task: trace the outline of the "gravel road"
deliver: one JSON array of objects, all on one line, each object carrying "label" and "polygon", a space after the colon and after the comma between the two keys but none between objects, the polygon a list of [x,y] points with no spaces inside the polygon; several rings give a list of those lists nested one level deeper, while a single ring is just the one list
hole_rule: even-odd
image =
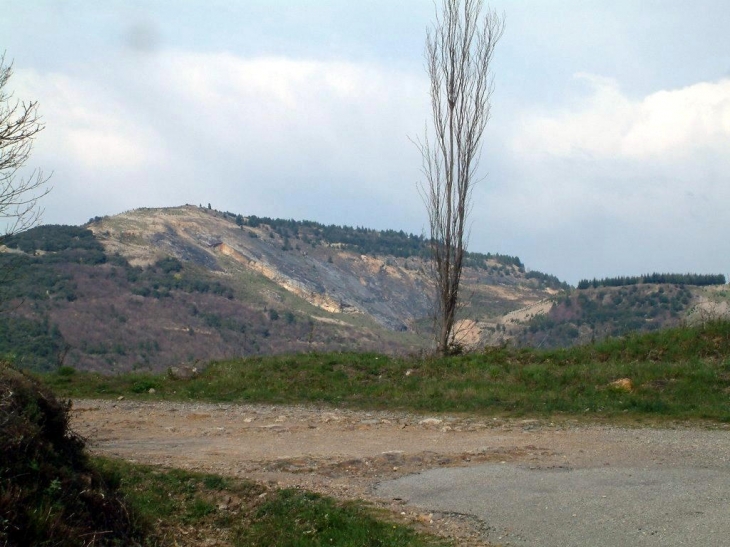
[{"label": "gravel road", "polygon": [[457,540],[459,545],[516,545],[534,547],[657,545],[730,546],[730,427],[674,424],[656,428],[627,427],[459,416],[431,416],[392,412],[364,412],[314,407],[80,400],[74,401],[72,427],[86,438],[95,452],[131,460],[245,477],[281,486],[297,486],[343,498],[365,498],[393,511],[396,516]]}]

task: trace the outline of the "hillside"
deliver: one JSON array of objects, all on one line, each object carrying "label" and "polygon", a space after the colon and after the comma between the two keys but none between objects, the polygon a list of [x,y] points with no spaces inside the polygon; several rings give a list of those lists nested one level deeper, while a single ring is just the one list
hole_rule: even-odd
[{"label": "hillside", "polygon": [[[44,370],[62,365],[99,371],[160,370],[215,359],[247,355],[309,351],[372,350],[389,353],[411,352],[427,347],[430,305],[427,248],[422,238],[394,231],[378,232],[372,230],[242,216],[194,206],[165,209],[140,209],[119,215],[93,219],[84,227],[43,226],[6,241],[7,249],[0,256],[2,270],[10,273],[2,299],[8,309],[0,318],[0,351],[21,356],[23,366]],[[526,271],[518,257],[472,253],[464,275],[467,319],[460,325],[469,342],[478,343],[501,315],[557,295],[566,286],[550,275]]]},{"label": "hillside", "polygon": [[[15,356],[20,366],[44,371],[66,365],[80,369],[112,372],[193,367],[199,362],[244,356],[319,351],[373,351],[392,354],[414,353],[429,347],[430,278],[427,242],[421,237],[398,232],[323,225],[315,222],[249,217],[190,205],[163,209],[140,209],[109,217],[97,217],[84,226],[42,226],[6,240],[0,256],[0,270],[5,276],[0,297],[0,355]],[[646,331],[728,315],[730,296],[726,285],[707,285],[723,276],[675,276],[612,279],[582,283],[585,288],[574,290],[551,275],[527,270],[518,257],[470,252],[463,276],[462,292],[464,308],[456,331],[467,348],[508,343],[516,346],[565,347],[637,331]]]},{"label": "hillside", "polygon": [[730,291],[725,284],[712,285],[688,283],[659,283],[643,282],[624,285],[587,287],[569,292],[536,306],[531,306],[506,315],[500,321],[500,328],[492,337],[492,344],[500,337],[519,347],[561,348],[592,343],[610,337],[622,337],[634,332],[650,332],[677,326],[700,324],[713,319],[730,317]]},{"label": "hillside", "polygon": [[693,299],[693,294],[689,286],[644,284],[638,285],[578,290],[555,301],[547,313],[534,317],[528,322],[526,330],[518,337],[519,344],[527,346],[562,347],[586,343],[608,337],[619,337],[634,331],[651,331],[666,327],[679,325]]}]

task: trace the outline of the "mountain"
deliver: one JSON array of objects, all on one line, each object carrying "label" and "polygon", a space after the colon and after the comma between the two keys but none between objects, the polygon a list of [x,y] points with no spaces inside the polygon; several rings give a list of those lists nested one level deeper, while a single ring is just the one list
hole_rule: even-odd
[{"label": "mountain", "polygon": [[[321,225],[317,223],[250,217],[189,205],[164,209],[140,209],[113,216],[93,219],[83,227],[42,226],[7,240],[0,268],[10,273],[2,296],[8,310],[0,318],[0,350],[22,356],[27,367],[45,369],[64,364],[83,369],[110,371],[137,369],[159,370],[212,359],[255,354],[308,351],[365,350],[388,352],[413,352],[429,347],[430,279],[427,242],[421,237],[398,232]],[[460,325],[467,342],[480,343],[484,334],[504,313],[548,299],[568,287],[550,275],[526,271],[519,258],[470,252],[464,273],[465,319]]]},{"label": "mountain", "polygon": [[[45,371],[62,365],[105,372],[140,370],[158,371],[218,359],[260,354],[352,350],[400,353],[418,352],[430,347],[431,280],[428,243],[422,237],[391,230],[384,231],[248,216],[188,205],[162,209],[140,209],[109,217],[96,217],[83,226],[41,226],[7,239],[0,255],[0,274],[6,274],[0,292],[0,355],[14,357],[21,366]],[[686,277],[611,280],[610,287],[593,281],[577,291],[550,274],[527,270],[517,256],[468,253],[461,292],[464,305],[456,330],[466,348],[507,343],[519,346],[558,347],[725,314],[729,300],[725,285],[697,287]]]}]

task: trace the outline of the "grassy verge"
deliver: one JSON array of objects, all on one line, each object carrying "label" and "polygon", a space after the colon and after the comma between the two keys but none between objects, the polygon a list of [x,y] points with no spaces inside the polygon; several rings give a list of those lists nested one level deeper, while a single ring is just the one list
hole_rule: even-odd
[{"label": "grassy verge", "polygon": [[373,509],[361,503],[341,502],[312,493],[292,489],[270,490],[259,484],[214,475],[156,468],[96,457],[94,464],[125,497],[128,504],[147,525],[149,546],[180,545],[185,546],[210,545],[300,547],[330,546],[353,547],[383,546],[404,547],[446,547],[447,543],[417,533],[407,527],[379,518]]},{"label": "grassy verge", "polygon": [[[483,414],[552,416],[556,414],[696,419],[730,422],[730,322],[718,322],[699,327],[674,329],[565,350],[545,351],[496,348],[461,356],[442,358],[394,358],[372,354],[312,354],[241,359],[212,363],[196,377],[180,379],[171,374],[102,376],[64,369],[43,378],[56,392],[65,397],[124,397],[148,400],[198,400],[215,402],[320,403],[357,408],[399,409],[426,412],[466,412]],[[630,389],[610,385],[623,377],[631,381]]]}]

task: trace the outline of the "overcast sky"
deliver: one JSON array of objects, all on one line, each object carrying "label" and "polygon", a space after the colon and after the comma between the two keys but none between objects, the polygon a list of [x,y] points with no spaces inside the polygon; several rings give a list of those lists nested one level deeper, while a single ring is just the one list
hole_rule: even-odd
[{"label": "overcast sky", "polygon": [[[417,192],[420,158],[409,138],[421,136],[428,118],[428,85],[423,66],[423,43],[434,9],[431,0],[285,0],[131,1],[9,0],[0,13],[0,46],[16,66],[10,85],[19,99],[37,99],[47,127],[36,143],[30,166],[52,171],[53,192],[44,199],[45,223],[82,224],[92,216],[118,213],[132,208],[202,204],[237,213],[423,232],[427,215]],[[730,3],[725,0],[552,0],[499,0],[490,5],[506,17],[506,32],[496,51],[492,119],[486,131],[481,166],[486,177],[474,192],[470,250],[518,255],[529,268],[551,273],[574,284],[581,278],[639,274],[652,271],[730,273]]]}]

